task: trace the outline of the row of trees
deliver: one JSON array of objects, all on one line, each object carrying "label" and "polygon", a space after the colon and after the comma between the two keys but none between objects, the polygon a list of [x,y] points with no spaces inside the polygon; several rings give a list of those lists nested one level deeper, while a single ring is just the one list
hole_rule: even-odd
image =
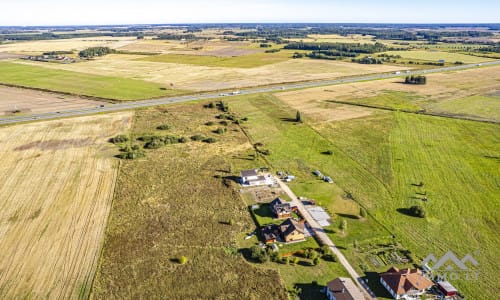
[{"label": "row of trees", "polygon": [[90,58],[98,56],[103,56],[111,53],[115,53],[116,52],[115,50],[108,47],[90,47],[92,48],[88,48],[79,52],[79,57],[86,58]]},{"label": "row of trees", "polygon": [[336,51],[331,51],[332,55],[339,54],[336,56],[346,56],[345,53],[352,53],[359,54],[363,53],[368,54],[386,51],[388,48],[384,44],[380,43],[371,44],[349,43],[326,43],[304,42],[292,42],[283,47],[286,49],[319,51],[332,50]]},{"label": "row of trees", "polygon": [[426,76],[421,75],[417,75],[417,76],[412,75],[410,76],[406,76],[405,79],[405,84],[426,84]]}]

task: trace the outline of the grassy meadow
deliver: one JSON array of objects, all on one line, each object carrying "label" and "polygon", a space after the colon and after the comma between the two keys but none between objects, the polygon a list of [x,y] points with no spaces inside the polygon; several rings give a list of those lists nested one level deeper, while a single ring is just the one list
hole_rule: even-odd
[{"label": "grassy meadow", "polygon": [[[285,287],[277,271],[253,267],[239,255],[237,245],[242,233],[254,231],[254,226],[246,205],[235,188],[230,175],[231,166],[228,162],[228,158],[252,148],[245,137],[235,124],[228,125],[226,134],[216,134],[212,132],[223,124],[205,125],[208,121],[217,122],[215,115],[220,114],[217,110],[203,108],[201,103],[137,110],[130,135],[136,144],[140,143],[135,139],[145,134],[169,134],[187,137],[198,134],[215,137],[218,142],[209,144],[198,141],[190,141],[183,144],[169,145],[159,149],[147,151],[145,158],[121,162],[113,205],[107,229],[104,248],[92,295],[96,298],[116,299],[120,298],[177,299],[221,299],[221,294],[226,299],[287,299]],[[156,127],[163,124],[171,125],[171,129],[157,132]],[[176,260],[185,255],[188,260],[186,264],[181,264]]]},{"label": "grassy meadow", "polygon": [[312,122],[318,123],[332,121],[337,121],[357,117],[363,117],[374,113],[374,110],[335,103],[335,101],[395,109],[412,111],[425,110],[432,113],[439,113],[464,118],[470,118],[484,120],[500,121],[497,113],[500,109],[500,103],[497,91],[500,87],[500,66],[477,68],[458,71],[432,74],[426,75],[428,84],[420,85],[403,84],[404,77],[390,79],[329,86],[279,93],[275,95],[286,104],[310,117]]},{"label": "grassy meadow", "polygon": [[163,90],[159,88],[165,87],[157,83],[147,82],[139,80],[117,77],[93,75],[71,71],[50,69],[42,67],[8,62],[0,62],[0,83],[10,84],[20,86],[48,90],[73,94],[117,100],[136,100],[164,96],[175,95],[182,92],[173,90]]},{"label": "grassy meadow", "polygon": [[[336,224],[330,228],[330,234],[336,243],[344,247],[349,259],[353,259],[354,265],[361,272],[363,265],[370,270],[383,270],[386,266],[374,266],[367,257],[355,252],[352,245],[355,239],[360,245],[368,245],[390,240],[391,235],[419,261],[430,253],[440,256],[450,249],[461,257],[468,253],[475,253],[481,267],[481,279],[478,283],[464,280],[451,281],[467,295],[494,297],[486,291],[488,286],[494,286],[494,261],[496,254],[498,215],[495,208],[498,204],[499,194],[496,182],[500,175],[498,171],[498,145],[500,138],[497,125],[393,112],[380,111],[367,117],[328,123],[310,125],[291,122],[296,112],[271,95],[257,95],[240,98],[229,103],[235,110],[249,117],[247,131],[254,141],[263,143],[272,153],[266,158],[275,169],[291,171],[300,178],[290,186],[299,195],[315,197],[334,214],[336,220],[343,218],[347,220],[349,228],[345,234],[340,234]],[[308,186],[321,185],[310,172],[318,168],[325,174],[332,176],[336,184],[322,192]],[[427,209],[428,217],[424,219],[415,218],[404,214],[404,209],[417,204],[423,205]],[[372,217],[362,220],[357,218],[358,203],[367,208]],[[342,200],[343,195],[347,190],[357,202]],[[333,150],[333,156],[321,154],[326,150]],[[422,201],[424,193],[429,200]]]}]

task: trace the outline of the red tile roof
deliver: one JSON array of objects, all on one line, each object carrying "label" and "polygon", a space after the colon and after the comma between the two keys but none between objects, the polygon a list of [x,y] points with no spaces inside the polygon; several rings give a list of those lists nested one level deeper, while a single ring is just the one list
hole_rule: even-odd
[{"label": "red tile roof", "polygon": [[433,282],[424,276],[420,269],[406,269],[400,270],[395,267],[391,267],[388,271],[380,275],[387,285],[398,295],[402,295],[406,294],[412,290],[424,290],[429,288],[433,286]]}]

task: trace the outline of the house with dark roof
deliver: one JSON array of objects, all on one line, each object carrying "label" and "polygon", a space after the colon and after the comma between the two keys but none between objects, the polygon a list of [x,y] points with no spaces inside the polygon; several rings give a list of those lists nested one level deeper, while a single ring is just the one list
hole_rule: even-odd
[{"label": "house with dark roof", "polygon": [[288,243],[288,242],[292,242],[301,241],[305,240],[305,224],[303,220],[299,221],[297,221],[291,218],[290,218],[286,220],[280,225],[280,228],[282,235],[283,240]]},{"label": "house with dark roof", "polygon": [[266,225],[261,228],[261,233],[264,240],[267,245],[269,243],[282,242],[288,243],[292,242],[305,241],[305,225],[303,220],[299,221],[289,218],[279,225],[275,224]]},{"label": "house with dark roof", "polygon": [[289,218],[291,217],[292,209],[291,205],[289,203],[278,197],[278,198],[274,199],[270,204],[270,208],[272,212],[276,218],[281,219]]},{"label": "house with dark roof", "polygon": [[380,274],[380,282],[395,299],[414,299],[423,294],[435,284],[433,282],[423,275],[422,271],[418,269],[406,269],[400,270],[395,267],[391,267],[387,272]]},{"label": "house with dark roof", "polygon": [[326,290],[326,295],[329,300],[366,300],[363,294],[351,279],[347,278],[339,277],[327,283]]}]

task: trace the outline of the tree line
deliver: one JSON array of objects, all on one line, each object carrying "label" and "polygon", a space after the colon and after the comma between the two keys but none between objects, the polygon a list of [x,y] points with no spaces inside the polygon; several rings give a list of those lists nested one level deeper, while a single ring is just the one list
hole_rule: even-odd
[{"label": "tree line", "polygon": [[108,47],[90,47],[92,48],[88,48],[79,52],[79,57],[86,58],[91,58],[97,56],[102,56],[108,54],[117,52],[115,50]]},{"label": "tree line", "polygon": [[[336,51],[340,54],[345,53],[363,53],[368,54],[387,51],[388,49],[384,44],[380,43],[371,44],[349,43],[326,43],[304,42],[292,42],[283,47],[286,49],[302,50],[325,51],[325,50]],[[336,55],[339,56],[344,56],[342,55]]]},{"label": "tree line", "polygon": [[417,75],[417,76],[412,75],[410,76],[406,76],[405,80],[405,84],[426,84],[426,76],[421,75]]}]

